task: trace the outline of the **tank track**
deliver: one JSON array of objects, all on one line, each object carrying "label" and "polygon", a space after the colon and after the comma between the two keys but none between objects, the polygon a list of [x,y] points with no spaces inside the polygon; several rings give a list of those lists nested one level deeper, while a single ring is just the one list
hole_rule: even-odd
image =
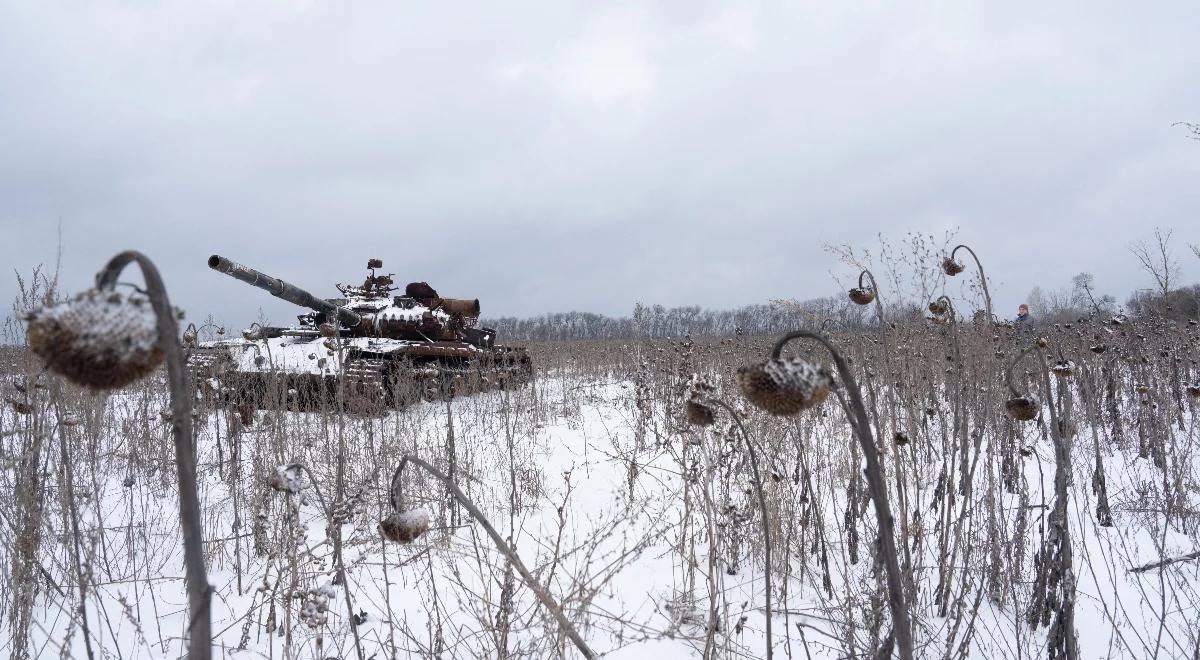
[{"label": "tank track", "polygon": [[510,360],[487,360],[482,363],[460,364],[425,364],[410,371],[409,380],[416,385],[426,401],[441,401],[449,398],[517,386],[528,382],[532,377],[532,370],[528,361]]},{"label": "tank track", "polygon": [[222,363],[228,360],[226,352],[222,350],[193,349],[187,358],[187,369],[189,376],[196,380],[212,378],[222,370]]},{"label": "tank track", "polygon": [[[519,386],[533,379],[529,358],[522,353],[498,351],[479,360],[462,360],[460,356],[444,357],[416,363],[378,355],[363,355],[347,358],[340,374],[316,380],[304,380],[305,376],[285,376],[286,384],[272,382],[270,377],[255,373],[244,373],[235,368],[227,349],[196,348],[190,351],[187,360],[187,371],[198,401],[210,406],[238,402],[262,408],[284,405],[301,409],[321,409],[336,402],[340,396],[347,413],[368,416],[382,415],[393,409],[401,409],[420,400],[439,401],[480,392]],[[289,388],[284,400],[275,401],[263,392],[281,391],[281,387]]]},{"label": "tank track", "polygon": [[216,401],[218,394],[212,383],[212,379],[219,376],[228,366],[229,359],[227,351],[222,350],[200,349],[191,349],[187,357],[186,368],[188,380],[200,401],[206,404],[211,404]]},{"label": "tank track", "polygon": [[364,414],[378,414],[390,407],[390,399],[386,381],[390,363],[383,359],[356,358],[347,360],[341,377],[345,404],[349,412]]}]

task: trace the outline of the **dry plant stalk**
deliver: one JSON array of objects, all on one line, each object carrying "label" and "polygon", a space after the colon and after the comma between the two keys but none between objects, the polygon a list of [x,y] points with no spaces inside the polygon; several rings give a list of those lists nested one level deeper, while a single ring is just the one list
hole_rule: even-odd
[{"label": "dry plant stalk", "polygon": [[[81,386],[98,390],[119,387],[147,376],[165,357],[171,401],[171,420],[175,451],[189,608],[189,660],[205,660],[211,656],[211,635],[208,610],[211,588],[206,578],[192,427],[192,408],[177,320],[179,314],[170,304],[162,279],[152,261],[137,251],[127,251],[114,256],[96,277],[96,287],[67,304],[51,305],[31,313],[28,318],[31,349],[45,360],[47,367]],[[149,311],[141,298],[124,298],[113,292],[119,275],[129,263],[137,263],[146,283]]]}]

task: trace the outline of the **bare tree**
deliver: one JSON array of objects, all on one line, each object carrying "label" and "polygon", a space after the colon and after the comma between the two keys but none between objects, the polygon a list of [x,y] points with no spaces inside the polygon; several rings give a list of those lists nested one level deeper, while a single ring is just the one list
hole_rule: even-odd
[{"label": "bare tree", "polygon": [[1189,139],[1200,140],[1200,124],[1189,122],[1176,122],[1171,126],[1183,126],[1188,131],[1187,136]]},{"label": "bare tree", "polygon": [[1091,310],[1098,314],[1110,313],[1115,305],[1115,299],[1110,295],[1101,295],[1098,299],[1095,294],[1094,275],[1087,272],[1081,272],[1072,278],[1074,290],[1073,295],[1073,304],[1078,307]]},{"label": "bare tree", "polygon": [[1172,285],[1180,274],[1180,267],[1170,250],[1170,242],[1174,231],[1169,229],[1164,232],[1161,228],[1156,227],[1154,233],[1154,240],[1153,244],[1146,241],[1139,241],[1129,244],[1129,250],[1138,260],[1141,265],[1155,280],[1160,294],[1165,301]]},{"label": "bare tree", "polygon": [[1039,315],[1044,314],[1050,309],[1050,304],[1044,291],[1040,286],[1035,286],[1029,293],[1026,298],[1026,304],[1028,304],[1032,311]]}]

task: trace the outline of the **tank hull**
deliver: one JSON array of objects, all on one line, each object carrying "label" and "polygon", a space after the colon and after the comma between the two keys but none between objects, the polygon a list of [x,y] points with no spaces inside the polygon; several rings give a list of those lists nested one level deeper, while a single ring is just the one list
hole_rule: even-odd
[{"label": "tank hull", "polygon": [[261,409],[342,410],[357,414],[381,414],[421,400],[438,400],[527,383],[532,377],[532,365],[525,349],[506,347],[481,347],[458,341],[423,342],[377,338],[283,337],[249,340],[235,340],[200,343],[190,349],[188,363],[199,398],[214,404],[249,405]]}]

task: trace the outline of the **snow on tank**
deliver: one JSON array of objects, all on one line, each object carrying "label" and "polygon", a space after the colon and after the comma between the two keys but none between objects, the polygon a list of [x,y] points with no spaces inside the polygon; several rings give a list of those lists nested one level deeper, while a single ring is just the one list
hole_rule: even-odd
[{"label": "snow on tank", "polygon": [[533,372],[525,349],[496,346],[494,329],[478,327],[480,308],[478,299],[443,298],[424,281],[407,284],[402,295],[394,295],[393,276],[376,274],[383,262],[374,258],[368,262],[369,275],[361,285],[335,285],[343,297],[324,300],[288,283],[214,254],[208,261],[209,267],[312,311],[299,316],[297,325],[287,327],[254,325],[244,331],[241,339],[196,343],[192,334],[190,363],[198,376],[227,381],[222,396],[264,404],[262,391],[284,392],[288,396],[316,396],[336,390],[348,390],[368,400],[395,404],[401,397],[401,383],[412,383],[427,394],[448,395],[527,381]]}]

